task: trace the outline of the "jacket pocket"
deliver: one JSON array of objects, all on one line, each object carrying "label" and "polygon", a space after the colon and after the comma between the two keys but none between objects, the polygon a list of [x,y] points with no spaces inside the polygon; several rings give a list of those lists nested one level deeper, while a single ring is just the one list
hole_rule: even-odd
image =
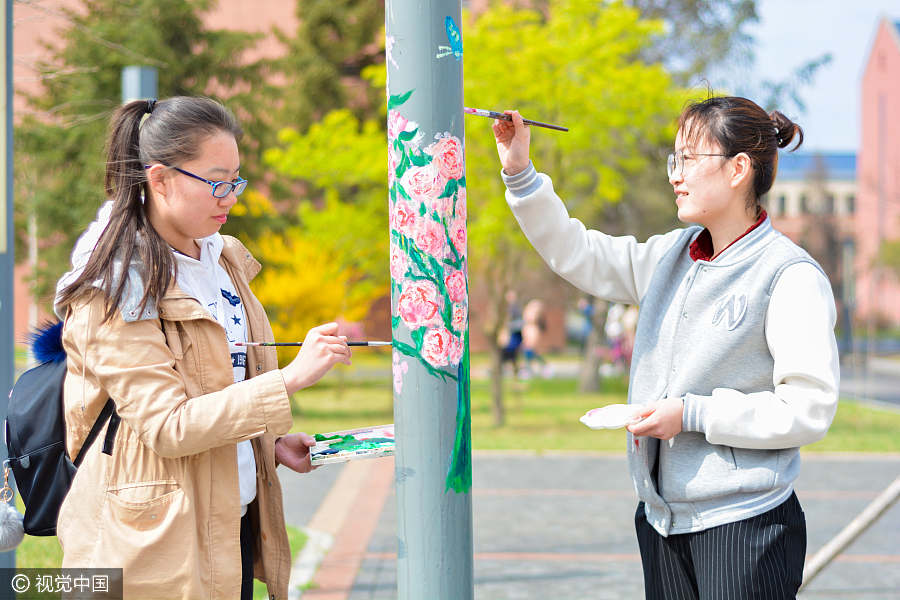
[{"label": "jacket pocket", "polygon": [[741,475],[741,492],[761,492],[773,489],[779,462],[779,451],[775,450],[733,448],[736,465]]},{"label": "jacket pocket", "polygon": [[158,480],[123,485],[105,492],[106,501],[100,516],[99,535],[91,553],[106,565],[124,568],[124,590],[126,598],[190,598],[209,597],[204,581],[210,571],[208,560],[209,548],[201,538],[207,526],[206,520],[196,513],[196,503],[174,480]]},{"label": "jacket pocket", "polygon": [[110,510],[115,522],[125,528],[139,531],[162,530],[173,527],[184,507],[185,501],[184,493],[175,480],[161,480],[123,485],[107,491]]},{"label": "jacket pocket", "polygon": [[729,495],[738,491],[741,486],[741,477],[731,448],[727,446],[709,444],[701,433],[686,432],[678,435],[675,443],[671,448],[666,444],[661,444],[660,487],[664,499],[668,502],[692,502]]}]

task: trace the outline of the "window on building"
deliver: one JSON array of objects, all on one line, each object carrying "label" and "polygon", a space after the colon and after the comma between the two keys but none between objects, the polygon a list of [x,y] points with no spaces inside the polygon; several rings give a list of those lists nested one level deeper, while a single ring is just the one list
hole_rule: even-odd
[{"label": "window on building", "polygon": [[851,214],[851,215],[855,213],[855,194],[849,194],[846,198],[846,210],[847,214]]},{"label": "window on building", "polygon": [[804,193],[799,196],[799,208],[801,214],[809,214],[809,210],[808,199],[807,195]]},{"label": "window on building", "polygon": [[783,194],[779,194],[777,198],[775,209],[777,215],[782,216],[786,213],[786,196]]},{"label": "window on building", "polygon": [[826,193],[824,197],[823,209],[823,213],[827,215],[831,215],[835,213],[835,196],[831,193]]}]

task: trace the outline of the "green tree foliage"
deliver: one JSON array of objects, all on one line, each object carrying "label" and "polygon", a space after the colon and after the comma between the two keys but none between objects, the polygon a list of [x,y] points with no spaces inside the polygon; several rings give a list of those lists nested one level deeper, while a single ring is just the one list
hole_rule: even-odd
[{"label": "green tree foliage", "polygon": [[[59,275],[67,269],[74,240],[94,216],[104,197],[103,175],[105,167],[104,142],[108,120],[121,101],[120,70],[127,65],[148,65],[158,68],[159,95],[207,94],[225,90],[248,90],[259,81],[258,65],[244,63],[240,55],[255,42],[257,35],[209,29],[203,25],[202,13],[212,7],[210,0],[83,0],[78,7],[64,10],[68,23],[56,44],[47,46],[50,58],[37,66],[42,76],[42,90],[27,97],[29,111],[15,129],[16,175],[16,228],[20,249],[27,229],[25,223],[30,215],[37,215],[37,236],[40,241],[39,268],[34,277],[34,297],[47,300]],[[241,116],[247,138],[244,164],[252,171],[254,141],[257,131],[249,109],[252,99],[248,93],[232,93],[227,104]]]},{"label": "green tree foliage", "polygon": [[893,274],[896,279],[900,280],[900,240],[891,240],[882,242],[880,249],[878,260],[879,264],[889,269]]},{"label": "green tree foliage", "polygon": [[[366,316],[373,302],[388,293],[389,275],[387,267],[388,243],[387,185],[385,173],[387,150],[384,132],[379,122],[372,120],[361,122],[346,108],[330,112],[304,134],[290,127],[279,133],[279,145],[264,152],[264,162],[277,176],[303,185],[306,199],[291,217],[297,224],[280,231],[271,231],[250,242],[252,249],[267,267],[254,282],[254,291],[267,309],[277,337],[284,339],[302,339],[309,327],[339,318],[357,322]],[[252,194],[251,201],[242,210],[266,212],[267,202]]]},{"label": "green tree foliage", "polygon": [[287,50],[283,57],[273,62],[272,68],[285,82],[276,94],[281,98],[282,110],[276,114],[298,131],[304,132],[313,123],[332,110],[349,106],[359,120],[376,116],[383,90],[371,89],[360,77],[366,67],[383,61],[384,48],[383,41],[377,42],[380,35],[383,39],[384,11],[384,0],[297,0],[298,31],[290,36],[282,32],[275,32]]},{"label": "green tree foliage", "polygon": [[645,47],[642,54],[652,62],[661,62],[683,82],[698,74],[705,74],[710,67],[724,63],[734,63],[745,67],[753,61],[752,37],[744,28],[757,22],[756,0],[626,0],[626,4],[638,9],[644,18],[661,20],[664,24],[652,44]]}]

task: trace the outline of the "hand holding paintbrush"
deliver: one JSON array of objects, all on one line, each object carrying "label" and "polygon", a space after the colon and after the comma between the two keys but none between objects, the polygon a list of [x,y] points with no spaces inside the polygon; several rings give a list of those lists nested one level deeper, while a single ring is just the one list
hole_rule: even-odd
[{"label": "hand holding paintbrush", "polygon": [[345,337],[337,335],[338,331],[338,323],[327,323],[313,328],[309,330],[296,357],[285,367],[281,370],[287,392],[291,394],[299,390],[314,384],[329,370],[337,363],[351,364],[351,351]]},{"label": "hand holding paintbrush", "polygon": [[502,120],[495,120],[492,127],[500,159],[504,172],[508,175],[515,175],[525,170],[530,162],[529,154],[530,146],[530,128],[526,126],[520,114],[516,111],[510,111],[510,121]]}]

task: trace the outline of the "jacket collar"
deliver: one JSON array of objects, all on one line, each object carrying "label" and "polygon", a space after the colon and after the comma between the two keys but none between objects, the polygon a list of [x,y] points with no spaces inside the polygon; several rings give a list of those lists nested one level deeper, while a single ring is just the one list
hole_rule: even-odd
[{"label": "jacket collar", "polygon": [[730,264],[741,260],[749,254],[755,252],[757,243],[774,231],[766,211],[763,210],[758,220],[742,234],[717,254],[713,255],[713,248],[711,235],[708,229],[703,229],[691,243],[689,247],[689,255],[694,262],[701,261],[716,264]]},{"label": "jacket collar", "polygon": [[261,269],[261,264],[254,258],[243,244],[237,239],[231,236],[221,236],[224,243],[221,253],[220,261],[226,261],[243,274],[244,278],[249,282],[258,274]]}]

